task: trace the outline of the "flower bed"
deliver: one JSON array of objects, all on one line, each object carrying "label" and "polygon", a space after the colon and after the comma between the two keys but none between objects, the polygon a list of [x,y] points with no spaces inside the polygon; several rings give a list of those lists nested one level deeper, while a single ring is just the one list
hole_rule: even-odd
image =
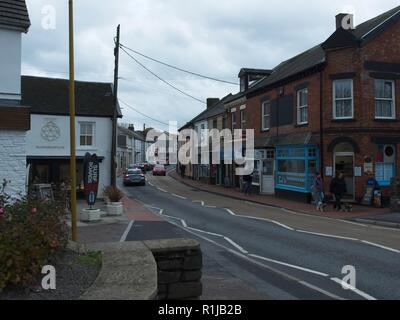
[{"label": "flower bed", "polygon": [[66,246],[69,234],[69,230],[65,222],[65,194],[61,193],[55,195],[55,201],[45,201],[37,199],[33,197],[24,197],[20,199],[10,199],[4,192],[6,183],[4,183],[2,188],[0,188],[0,291],[9,286],[29,286],[41,272],[42,268],[61,250]]}]

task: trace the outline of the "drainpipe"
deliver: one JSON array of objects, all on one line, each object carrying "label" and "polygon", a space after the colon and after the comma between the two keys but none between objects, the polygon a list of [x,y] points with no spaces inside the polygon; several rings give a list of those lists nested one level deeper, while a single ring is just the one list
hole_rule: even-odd
[{"label": "drainpipe", "polygon": [[321,176],[324,177],[324,161],[323,157],[324,153],[324,141],[323,128],[324,130],[323,123],[323,79],[322,75],[323,75],[322,71],[320,71],[320,160]]}]

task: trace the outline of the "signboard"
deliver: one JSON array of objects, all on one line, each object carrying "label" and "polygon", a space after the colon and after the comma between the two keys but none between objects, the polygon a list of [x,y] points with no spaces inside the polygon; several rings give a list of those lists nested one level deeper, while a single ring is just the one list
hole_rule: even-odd
[{"label": "signboard", "polygon": [[333,176],[333,167],[326,167],[325,170],[325,174],[328,178],[329,177]]},{"label": "signboard", "polygon": [[361,177],[362,175],[362,168],[360,167],[355,167],[354,170],[354,175],[357,177]]},{"label": "signboard", "polygon": [[54,199],[53,191],[52,188],[51,184],[36,184],[33,186],[35,191],[38,198],[42,200],[53,201]]},{"label": "signboard", "polygon": [[99,163],[98,158],[95,154],[91,155],[87,152],[84,159],[84,187],[85,195],[87,202],[89,206],[93,206],[95,203],[97,198],[99,179]]},{"label": "signboard", "polygon": [[372,205],[373,198],[374,196],[374,192],[375,186],[372,186],[366,185],[364,191],[364,196],[362,202],[363,205],[368,205],[368,206]]}]

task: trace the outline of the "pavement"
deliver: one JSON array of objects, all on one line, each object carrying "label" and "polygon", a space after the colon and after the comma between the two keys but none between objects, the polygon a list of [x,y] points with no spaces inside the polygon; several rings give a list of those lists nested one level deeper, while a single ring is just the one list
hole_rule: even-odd
[{"label": "pavement", "polygon": [[[243,200],[263,205],[266,205],[281,208],[311,215],[321,216],[340,219],[349,219],[358,221],[358,218],[368,218],[364,223],[373,223],[379,225],[381,220],[385,222],[381,225],[396,227],[400,224],[400,218],[398,213],[392,213],[390,208],[377,208],[354,204],[351,212],[337,212],[330,206],[326,207],[323,213],[317,211],[314,205],[286,199],[283,199],[268,195],[260,195],[254,194],[250,196],[246,196],[237,188],[228,188],[214,185],[210,185],[203,182],[192,180],[188,178],[183,178],[177,174],[175,170],[169,171],[169,176],[181,183],[193,188],[203,191],[235,199]],[[391,224],[385,223],[388,220],[393,223]]]}]

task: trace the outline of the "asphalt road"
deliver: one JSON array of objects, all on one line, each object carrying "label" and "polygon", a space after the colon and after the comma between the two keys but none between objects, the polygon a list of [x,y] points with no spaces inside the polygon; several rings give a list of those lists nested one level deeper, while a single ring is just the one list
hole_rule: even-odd
[{"label": "asphalt road", "polygon": [[[161,215],[165,222],[142,222],[134,224],[127,237],[127,241],[161,238],[190,237],[200,241],[204,258],[204,299],[223,299],[400,299],[400,251],[385,244],[395,244],[396,239],[400,241],[400,233],[384,228],[376,229],[327,220],[315,222],[316,218],[303,215],[293,217],[288,213],[277,212],[277,208],[257,207],[247,203],[192,190],[169,177],[156,177],[148,176],[148,186],[123,188],[131,197],[144,203],[151,210]],[[344,289],[340,281],[347,275],[341,272],[344,266],[351,266],[356,269],[355,287]],[[383,239],[381,243],[369,242],[370,238],[374,240]],[[275,217],[279,214],[280,219],[272,220],[270,216]],[[331,229],[334,237],[330,237],[327,231]],[[268,215],[264,220],[260,220],[262,214]],[[317,234],[321,229],[325,233]],[[354,234],[356,238],[348,239]]]}]

